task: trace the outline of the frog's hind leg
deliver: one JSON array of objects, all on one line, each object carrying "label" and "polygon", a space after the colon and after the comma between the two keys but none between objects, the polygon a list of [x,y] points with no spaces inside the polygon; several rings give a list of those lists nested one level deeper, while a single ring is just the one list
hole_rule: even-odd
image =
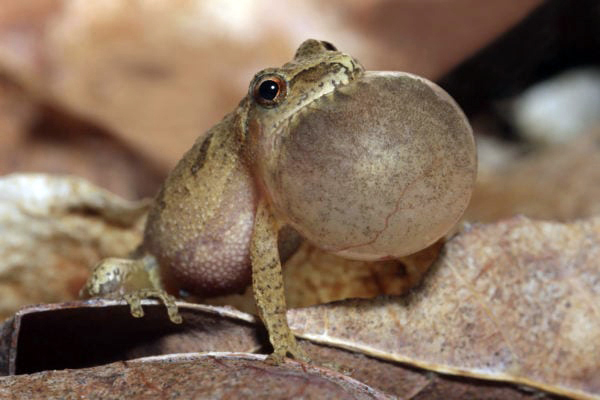
[{"label": "frog's hind leg", "polygon": [[251,241],[252,285],[255,299],[259,314],[268,331],[269,337],[274,351],[269,357],[269,361],[279,364],[289,353],[292,357],[305,361],[309,361],[308,357],[297,342],[287,323],[286,314],[287,309],[285,299],[281,264],[278,251],[277,238],[278,226],[264,198],[259,203],[255,218],[254,229]]},{"label": "frog's hind leg", "polygon": [[182,319],[178,311],[174,296],[171,296],[161,287],[157,263],[154,257],[150,255],[143,255],[134,259],[107,258],[102,260],[94,266],[92,273],[87,282],[80,292],[80,297],[99,297],[125,299],[130,306],[131,312],[134,317],[142,317],[144,313],[141,306],[141,300],[148,298],[158,298],[166,307],[170,320],[175,323],[181,323]]}]

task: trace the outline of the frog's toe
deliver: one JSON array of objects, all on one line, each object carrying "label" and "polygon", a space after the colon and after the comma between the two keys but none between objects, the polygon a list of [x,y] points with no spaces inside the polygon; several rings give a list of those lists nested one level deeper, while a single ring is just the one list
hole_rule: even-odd
[{"label": "frog's toe", "polygon": [[168,302],[166,298],[163,302],[166,307],[169,318],[173,323],[177,324],[181,324],[183,321],[182,317],[179,312],[178,309],[177,305],[175,303],[175,298],[171,296],[169,296]]},{"label": "frog's toe", "polygon": [[140,318],[144,316],[144,312],[142,308],[141,301],[143,297],[138,296],[137,293],[128,293],[123,295],[123,299],[129,304],[131,314],[136,318]]},{"label": "frog's toe", "polygon": [[124,301],[125,299],[130,306],[131,314],[137,318],[142,317],[144,314],[141,304],[141,299],[152,298],[157,298],[163,303],[167,310],[167,313],[171,321],[176,324],[181,324],[183,320],[178,310],[175,298],[162,290],[156,289],[141,289],[124,295],[123,294]]},{"label": "frog's toe", "polygon": [[310,358],[302,348],[295,342],[293,346],[281,348],[277,349],[267,357],[266,362],[273,365],[279,365],[285,361],[286,355],[298,361],[309,363],[312,362]]},{"label": "frog's toe", "polygon": [[279,352],[274,352],[267,356],[266,360],[265,360],[268,364],[277,366],[282,364],[284,362],[285,358],[285,353]]}]

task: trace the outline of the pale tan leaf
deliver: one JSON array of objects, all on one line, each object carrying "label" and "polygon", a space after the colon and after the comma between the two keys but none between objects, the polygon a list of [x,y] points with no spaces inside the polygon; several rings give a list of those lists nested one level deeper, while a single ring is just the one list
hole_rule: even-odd
[{"label": "pale tan leaf", "polygon": [[[418,283],[438,256],[445,239],[441,239],[424,250],[397,260],[370,262],[345,259],[322,250],[307,242],[303,243],[293,256],[285,263],[283,270],[287,308],[305,307],[350,298],[371,298],[381,294],[394,295],[404,294]],[[196,300],[204,303],[216,305],[231,305],[245,312],[256,314],[257,312],[252,292],[252,287],[248,287],[244,293]]]},{"label": "pale tan leaf", "polygon": [[138,245],[141,239],[141,231],[149,202],[128,202],[79,178],[52,176],[40,174],[15,174],[0,178],[0,280],[0,316],[6,317],[24,304],[61,301],[76,298],[89,273],[91,266],[101,258],[109,256],[124,256]]},{"label": "pale tan leaf", "polygon": [[420,282],[421,278],[436,258],[443,244],[443,239],[433,245],[413,255],[397,260],[374,262],[358,261],[345,259],[331,254],[317,248],[311,244],[305,243],[291,259],[285,264],[284,271],[286,290],[286,298],[290,308],[302,307],[350,298],[371,298],[381,294],[394,295],[403,294]]},{"label": "pale tan leaf", "polygon": [[446,244],[444,254],[420,287],[405,298],[384,297],[373,300],[353,300],[304,309],[290,310],[288,316],[293,330],[303,337],[322,343],[339,346],[386,359],[399,361],[445,373],[522,383],[556,393],[583,398],[600,396],[600,246],[600,217],[571,224],[538,222],[519,217],[491,225],[475,225]]}]

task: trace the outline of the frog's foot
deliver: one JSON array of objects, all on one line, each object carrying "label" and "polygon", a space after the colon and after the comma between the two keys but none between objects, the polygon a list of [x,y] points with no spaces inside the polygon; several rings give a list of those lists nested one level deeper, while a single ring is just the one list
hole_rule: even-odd
[{"label": "frog's foot", "polygon": [[140,289],[153,288],[153,289],[161,287],[158,278],[158,270],[151,256],[147,256],[139,259],[107,258],[99,261],[94,267],[90,276],[85,285],[80,292],[80,297],[115,297],[123,293],[134,292]]},{"label": "frog's foot", "polygon": [[278,346],[274,350],[274,352],[267,357],[266,362],[273,365],[279,365],[283,363],[285,359],[288,355],[295,360],[310,363],[311,361],[310,357],[306,353],[299,345],[294,338],[293,341],[289,342],[282,346]]},{"label": "frog's foot", "polygon": [[124,300],[126,300],[130,307],[131,313],[134,317],[139,318],[144,317],[144,312],[140,301],[147,298],[158,298],[165,306],[170,320],[176,324],[181,324],[183,320],[178,310],[178,308],[175,302],[175,298],[164,291],[159,289],[140,289],[133,292],[127,293],[122,296]]},{"label": "frog's foot", "polygon": [[171,321],[178,324],[182,322],[182,318],[177,309],[174,298],[161,289],[157,263],[152,255],[143,255],[138,258],[131,259],[109,258],[101,260],[94,268],[86,284],[79,294],[83,297],[99,297],[117,299],[124,299],[129,303],[133,317],[140,317],[144,315],[141,304],[141,300],[147,298],[157,298],[166,306],[169,317]]}]

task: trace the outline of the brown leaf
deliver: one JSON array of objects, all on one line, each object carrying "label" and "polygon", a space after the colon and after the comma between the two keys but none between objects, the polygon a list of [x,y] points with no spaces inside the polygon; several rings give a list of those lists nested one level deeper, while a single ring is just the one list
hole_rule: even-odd
[{"label": "brown leaf", "polygon": [[0,174],[31,172],[45,172],[55,174],[69,174],[76,175],[128,199],[135,199],[154,196],[168,171],[157,167],[148,160],[105,131],[80,119],[74,118],[51,108],[39,106],[31,114],[31,120],[19,130],[15,131],[14,142],[0,149]]},{"label": "brown leaf", "polygon": [[600,128],[586,136],[580,137],[569,143],[541,149],[518,158],[513,154],[504,160],[505,164],[498,168],[484,168],[480,170],[477,183],[469,206],[464,217],[469,221],[493,221],[519,214],[524,214],[530,217],[563,221],[571,221],[578,218],[585,218],[600,214]]},{"label": "brown leaf", "polygon": [[306,243],[298,251],[285,265],[284,274],[286,289],[286,298],[290,308],[302,307],[350,298],[371,298],[381,294],[394,295],[404,294],[411,288],[420,282],[421,278],[437,257],[444,241],[440,240],[433,245],[417,253],[398,260],[375,262],[358,261],[345,259],[326,252]]},{"label": "brown leaf", "polygon": [[[110,6],[95,2],[72,2],[64,0],[4,0],[0,17],[0,67],[34,93],[60,108],[84,117],[112,130],[128,143],[163,166],[174,164],[199,136],[234,108],[247,91],[247,86],[254,73],[267,66],[278,65],[289,60],[300,43],[309,37],[327,39],[357,57],[370,69],[404,70],[431,77],[439,76],[521,19],[541,1],[528,0],[510,5],[504,1],[455,0],[449,5],[382,1],[366,2],[333,2],[324,7],[321,1],[258,1],[214,7],[210,3],[190,1],[129,2],[113,1]],[[410,39],[398,41],[398,37]]]},{"label": "brown leaf", "polygon": [[[349,260],[324,251],[307,242],[303,243],[297,251],[284,265],[283,269],[286,301],[289,308],[305,307],[350,298],[372,298],[378,295],[402,295],[419,283],[422,277],[438,256],[445,239],[441,239],[428,248],[398,260],[373,262]],[[248,287],[243,294],[239,294],[194,300],[215,305],[231,305],[245,312],[257,314],[251,287]]]},{"label": "brown leaf", "polygon": [[[589,392],[593,393],[598,367],[589,357],[597,338],[597,320],[585,307],[593,307],[593,299],[586,303],[582,297],[585,291],[576,293],[567,284],[581,278],[588,267],[590,291],[597,297],[598,271],[598,219],[569,226],[517,219],[498,224],[474,228],[452,240],[444,256],[422,288],[405,299],[395,298],[318,307],[289,313],[307,319],[307,324],[319,324],[324,318],[323,310],[332,309],[345,314],[336,316],[337,322],[331,326],[329,335],[304,332],[305,336],[333,345],[342,345],[358,351],[443,372],[495,380],[508,380],[540,387],[546,390],[573,395]],[[2,180],[4,213],[0,222],[15,232],[24,231],[24,247],[6,247],[4,260],[34,259],[42,272],[49,271],[49,278],[25,281],[35,289],[24,293],[37,296],[54,287],[51,278],[60,283],[64,276],[46,265],[64,250],[67,257],[82,257],[77,251],[91,250],[77,242],[72,249],[65,244],[73,240],[72,227],[78,227],[74,233],[90,235],[83,243],[98,241],[94,253],[111,250],[114,232],[130,239],[116,241],[122,247],[127,240],[135,246],[139,238],[140,215],[145,211],[142,206],[115,198],[82,181],[42,176],[12,176]],[[472,268],[483,276],[474,283],[490,285],[484,289],[457,282],[459,268],[464,268],[468,275],[476,275]],[[590,330],[578,331],[572,325],[587,312],[592,318],[585,323],[592,324]],[[542,364],[557,365],[552,350],[561,354],[564,369],[553,367],[550,372],[560,371],[560,376],[548,375],[548,368]],[[513,338],[505,339],[502,335],[506,332],[493,329],[513,323]],[[510,314],[518,306],[524,321],[511,321]],[[522,294],[529,287],[553,289],[547,292]],[[511,352],[523,349],[532,353],[522,360]],[[330,332],[342,332],[350,328],[349,338],[335,336]],[[511,263],[522,263],[519,270],[524,276],[516,275]],[[483,307],[483,296],[490,293],[492,303]],[[529,340],[513,351],[517,339]],[[366,328],[359,323],[365,319],[374,325]],[[556,274],[570,278],[558,280]],[[500,286],[503,282],[512,283],[508,287]],[[413,325],[406,323],[408,313]],[[561,332],[548,328],[560,326]],[[457,316],[448,309],[461,311]],[[533,333],[547,337],[529,337]],[[34,258],[45,254],[49,257],[38,259]],[[447,353],[449,359],[438,359]],[[384,320],[377,324],[383,312]],[[170,349],[161,345],[155,349]],[[482,336],[489,341],[478,341]],[[467,275],[466,282],[474,279]],[[419,348],[423,343],[431,346]]]},{"label": "brown leaf", "polygon": [[144,300],[145,317],[133,319],[128,305],[121,301],[96,299],[68,303],[43,305],[24,308],[0,325],[0,375],[29,374],[46,370],[88,367],[147,356],[187,352],[254,352],[266,345],[267,338],[263,328],[256,323],[256,318],[233,309],[186,303],[178,303],[184,320],[183,324],[172,324],[168,318],[164,306],[155,301]]},{"label": "brown leaf", "polygon": [[539,399],[551,398],[549,394],[528,388],[523,388],[500,382],[493,382],[434,373],[430,371],[412,367],[400,363],[392,362],[337,348],[315,344],[307,341],[301,341],[302,346],[314,362],[320,365],[333,366],[354,378],[388,394],[407,400],[428,399],[459,400],[473,398],[481,400],[488,399]]},{"label": "brown leaf", "polygon": [[166,175],[166,171],[157,167],[106,131],[88,122],[66,114],[54,108],[40,105],[24,90],[3,77],[0,72],[0,175],[18,172],[47,172],[57,174],[73,174],[89,180],[126,198],[136,198],[153,196]]},{"label": "brown leaf", "polygon": [[138,245],[148,203],[126,201],[79,178],[50,176],[39,174],[16,174],[0,178],[0,232],[4,232],[0,246],[0,316],[6,317],[25,304],[62,301],[76,298],[89,273],[91,266],[101,258],[109,256],[124,256]]},{"label": "brown leaf", "polygon": [[370,45],[380,51],[373,51],[371,63],[382,66],[377,69],[392,70],[401,69],[434,79],[451,69],[525,17],[543,1],[537,0],[530,0],[515,2],[509,2],[498,0],[482,3],[475,0],[457,0],[437,2],[402,1],[354,1],[354,7],[348,7],[348,1],[342,0],[337,2],[348,17],[350,25],[371,40]]},{"label": "brown leaf", "polygon": [[519,217],[492,225],[474,226],[448,243],[443,256],[436,264],[421,288],[404,298],[383,298],[367,301],[355,300],[289,311],[288,318],[293,330],[303,337],[317,342],[343,347],[386,359],[399,361],[445,373],[521,383],[556,393],[582,398],[600,396],[600,277],[600,218],[566,225],[546,222],[535,222]]},{"label": "brown leaf", "polygon": [[174,355],[165,357],[144,359],[132,362],[111,364],[89,369],[51,371],[35,374],[0,378],[0,397],[9,397],[15,393],[24,398],[92,398],[162,399],[216,398],[300,398],[313,399],[336,398],[371,399],[388,399],[387,395],[344,375],[316,366],[289,361],[278,367],[264,363],[265,356],[246,354],[223,354],[215,353],[199,355]]},{"label": "brown leaf", "polygon": [[[163,306],[151,301],[144,301],[145,318],[132,318],[126,305],[121,302],[102,300],[90,301],[31,307],[24,309],[0,326],[0,374],[29,374],[46,370],[56,370],[88,367],[143,356],[188,352],[243,351],[268,350],[266,333],[255,317],[230,309],[183,303],[178,303],[184,319],[183,325],[175,325],[169,322]],[[300,341],[316,366],[332,367],[374,388],[403,399],[429,399],[433,398],[456,399],[475,397],[482,399],[507,398],[515,399],[546,398],[542,392],[524,391],[507,384],[440,375],[424,370],[339,349]],[[265,385],[262,390],[271,390]]]},{"label": "brown leaf", "polygon": [[[5,282],[5,302],[12,300],[3,313],[8,315],[20,306],[33,303],[72,300],[87,276],[89,268],[102,256],[123,256],[139,244],[142,214],[146,211],[142,203],[129,203],[80,179],[35,175],[14,175],[0,180],[0,185],[8,191],[6,197],[0,199],[9,207],[5,215],[0,214],[0,227],[21,231],[21,244],[14,246],[0,241],[0,251],[10,252],[12,260],[19,260],[19,265],[0,262],[0,283]],[[438,254],[442,241],[425,250],[397,261],[381,262],[365,262],[353,261],[334,256],[307,244],[286,264],[285,275],[289,307],[300,307],[353,297],[373,297],[379,294],[401,294],[416,284]],[[250,287],[244,296],[234,295],[205,301],[211,304],[230,304],[248,312],[256,312]],[[36,209],[35,227],[30,223],[29,214],[32,209]],[[131,211],[130,220],[125,220],[127,207],[141,207]],[[38,269],[42,269],[49,280],[39,280]],[[20,296],[13,295],[15,287],[24,288]],[[1,267],[6,271],[3,277]]]},{"label": "brown leaf", "polygon": [[21,134],[32,119],[34,112],[34,107],[20,88],[16,85],[8,80],[0,74],[0,167],[0,172],[10,167],[6,166],[7,163],[14,164],[14,159],[18,157],[9,151],[14,150],[21,138]]}]

